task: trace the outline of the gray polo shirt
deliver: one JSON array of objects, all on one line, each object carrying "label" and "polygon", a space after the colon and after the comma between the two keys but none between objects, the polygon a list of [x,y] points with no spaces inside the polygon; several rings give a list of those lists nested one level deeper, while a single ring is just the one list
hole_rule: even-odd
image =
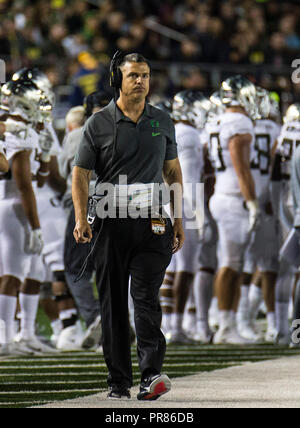
[{"label": "gray polo shirt", "polygon": [[163,183],[162,173],[164,161],[177,158],[177,148],[174,125],[168,114],[146,103],[144,111],[137,124],[125,116],[113,100],[105,108],[91,116],[84,126],[79,147],[75,159],[75,165],[82,168],[95,171],[97,176],[97,184],[108,182],[114,184],[119,184],[119,175],[127,175],[127,184],[142,183]]}]

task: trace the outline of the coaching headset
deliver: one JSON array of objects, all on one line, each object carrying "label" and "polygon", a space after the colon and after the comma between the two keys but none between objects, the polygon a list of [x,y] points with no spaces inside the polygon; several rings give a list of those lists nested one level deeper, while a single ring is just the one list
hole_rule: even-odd
[{"label": "coaching headset", "polygon": [[110,66],[110,86],[116,89],[114,90],[116,91],[121,88],[122,82],[122,73],[119,67],[125,55],[120,51],[118,51],[120,50],[116,51],[111,61]]}]

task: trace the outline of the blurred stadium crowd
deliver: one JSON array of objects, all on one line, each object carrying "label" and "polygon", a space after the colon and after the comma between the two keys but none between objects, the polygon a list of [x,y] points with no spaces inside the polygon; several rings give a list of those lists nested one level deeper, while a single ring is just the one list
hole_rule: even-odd
[{"label": "blurred stadium crowd", "polygon": [[291,82],[291,63],[300,53],[300,35],[299,31],[300,5],[298,1],[260,0],[74,0],[14,0],[0,0],[0,57],[6,61],[7,76],[9,80],[13,71],[24,66],[37,66],[45,71],[57,92],[58,110],[63,104],[66,108],[56,114],[63,116],[68,108],[82,104],[84,96],[98,89],[108,89],[106,70],[112,55],[118,49],[125,52],[136,51],[148,58],[153,64],[152,94],[171,97],[181,89],[199,89],[210,94],[227,75],[236,72],[246,74],[266,89],[284,92],[283,101],[287,105],[291,102],[300,100],[300,85]]}]

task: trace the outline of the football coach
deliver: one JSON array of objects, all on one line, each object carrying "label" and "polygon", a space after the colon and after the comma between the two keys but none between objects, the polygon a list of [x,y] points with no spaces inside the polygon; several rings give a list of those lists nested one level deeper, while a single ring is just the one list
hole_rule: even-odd
[{"label": "football coach", "polygon": [[[181,217],[182,187],[182,175],[177,153],[174,125],[168,114],[150,105],[146,99],[149,89],[151,71],[149,62],[142,55],[135,53],[124,55],[117,51],[113,58],[110,67],[110,82],[115,90],[115,98],[105,107],[90,118],[84,127],[73,170],[72,193],[76,221],[74,236],[77,243],[92,243],[91,255],[95,270],[101,310],[103,337],[103,351],[108,370],[109,398],[121,399],[130,397],[130,388],[132,384],[132,370],[128,308],[128,291],[130,278],[130,292],[133,300],[137,345],[137,354],[141,376],[140,390],[137,396],[138,400],[155,400],[171,389],[169,377],[161,372],[166,348],[165,338],[160,329],[161,321],[161,310],[159,302],[159,290],[173,253],[182,248],[184,237]],[[95,225],[90,225],[95,216],[93,208],[88,214],[89,181],[93,170],[97,178],[95,193],[91,205],[97,201]],[[169,199],[174,225],[163,209],[165,194],[170,195]],[[162,189],[165,182],[171,189],[174,184],[178,190],[157,195],[157,189]],[[113,205],[113,210],[99,209],[105,199],[105,207]],[[113,197],[104,199],[108,194],[113,187]]]}]

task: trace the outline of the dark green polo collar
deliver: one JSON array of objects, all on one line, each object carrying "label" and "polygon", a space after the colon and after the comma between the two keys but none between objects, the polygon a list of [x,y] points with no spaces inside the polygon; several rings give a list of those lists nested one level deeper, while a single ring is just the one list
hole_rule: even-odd
[{"label": "dark green polo collar", "polygon": [[[124,115],[122,111],[116,105],[116,104],[114,99],[112,99],[108,105],[107,107],[109,111],[113,118],[114,120],[116,117],[116,123],[120,122],[121,120],[130,121],[130,119]],[[148,103],[146,101],[145,106],[145,108],[143,113],[139,120],[139,122],[143,120],[144,117],[148,117],[153,118],[154,116]]]}]

